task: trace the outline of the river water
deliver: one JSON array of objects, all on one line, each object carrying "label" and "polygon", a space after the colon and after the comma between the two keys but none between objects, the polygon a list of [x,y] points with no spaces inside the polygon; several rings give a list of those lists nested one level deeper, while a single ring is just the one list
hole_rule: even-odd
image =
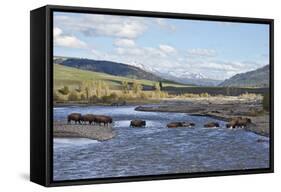
[{"label": "river water", "polygon": [[[63,180],[84,179],[114,177],[128,176],[151,175],[197,172],[249,169],[260,168],[269,168],[269,139],[265,137],[240,129],[234,129],[232,130],[225,128],[225,122],[219,121],[221,128],[203,128],[204,123],[215,120],[208,117],[189,116],[183,113],[143,112],[133,110],[137,106],[124,106],[120,107],[102,106],[91,106],[89,107],[62,107],[54,108],[54,120],[65,120],[68,113],[77,112],[84,114],[88,113],[109,115],[113,117],[114,123],[114,130],[118,133],[116,137],[110,140],[102,142],[88,139],[66,138],[55,138],[53,149],[53,179],[56,181]],[[172,121],[191,121],[197,125],[193,128],[182,128],[172,129],[166,128],[166,124]],[[131,119],[142,119],[146,120],[146,128],[130,128],[129,125]],[[258,138],[264,140],[264,142],[257,142]]]}]

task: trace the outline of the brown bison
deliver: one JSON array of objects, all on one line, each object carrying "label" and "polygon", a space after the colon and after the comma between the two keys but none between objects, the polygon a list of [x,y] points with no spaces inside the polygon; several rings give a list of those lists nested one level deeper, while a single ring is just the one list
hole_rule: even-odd
[{"label": "brown bison", "polygon": [[189,122],[180,122],[182,127],[191,127],[195,126],[195,123]]},{"label": "brown bison", "polygon": [[142,120],[132,120],[130,123],[130,127],[145,127],[146,125],[146,121]]},{"label": "brown bison", "polygon": [[85,114],[87,115],[82,115],[81,120],[83,122],[87,124],[87,121],[90,125],[91,124],[95,121],[96,116],[92,114]]},{"label": "brown bison", "polygon": [[207,123],[203,126],[206,128],[215,128],[220,127],[219,123],[215,122],[211,122]]},{"label": "brown bison", "polygon": [[173,128],[182,127],[182,123],[180,122],[170,122],[172,123],[168,123],[167,126],[169,128]]},{"label": "brown bison", "polygon": [[166,125],[168,126],[166,127],[171,128],[186,127],[190,127],[188,128],[195,126],[195,124],[191,122],[172,122]]},{"label": "brown bison", "polygon": [[79,113],[72,113],[68,115],[67,118],[67,122],[70,123],[72,122],[70,121],[74,121],[76,125],[77,121],[80,125],[81,121],[81,117],[83,116]]},{"label": "brown bison", "polygon": [[112,117],[103,115],[96,115],[94,121],[96,123],[100,125],[101,125],[103,122],[104,126],[112,123],[113,122]]},{"label": "brown bison", "polygon": [[232,118],[226,126],[228,128],[242,128],[246,127],[251,123],[251,119],[247,118],[237,117],[233,117],[235,118]]}]

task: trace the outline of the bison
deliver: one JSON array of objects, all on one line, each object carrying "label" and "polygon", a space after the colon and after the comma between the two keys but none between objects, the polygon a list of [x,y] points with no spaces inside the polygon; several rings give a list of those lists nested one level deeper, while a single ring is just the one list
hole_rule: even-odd
[{"label": "bison", "polygon": [[228,128],[242,128],[246,127],[251,123],[251,119],[247,118],[237,117],[233,117],[235,118],[232,118],[226,126]]},{"label": "bison", "polygon": [[126,105],[126,101],[122,101],[124,102],[115,102],[110,105],[112,106],[125,106]]},{"label": "bison", "polygon": [[168,126],[166,127],[170,128],[185,127],[191,127],[195,126],[195,124],[191,122],[172,122],[166,125]]},{"label": "bison", "polygon": [[181,127],[191,127],[195,126],[195,123],[189,122],[179,122],[181,123]]},{"label": "bison", "polygon": [[85,114],[87,115],[82,115],[81,120],[85,123],[89,122],[89,124],[93,124],[91,123],[95,122],[95,120],[96,116],[92,114]]},{"label": "bison", "polygon": [[170,122],[172,123],[168,123],[167,126],[169,128],[173,128],[182,127],[182,123],[180,122]]},{"label": "bison", "polygon": [[146,125],[146,121],[142,120],[132,120],[130,123],[130,127],[145,127]]},{"label": "bison", "polygon": [[79,113],[72,113],[68,115],[67,118],[67,122],[70,123],[72,122],[70,121],[74,121],[76,125],[77,121],[80,125],[81,123],[81,119],[82,115]]},{"label": "bison", "polygon": [[215,122],[211,122],[207,123],[203,126],[206,128],[215,128],[220,127],[219,123]]},{"label": "bison", "polygon": [[112,117],[103,115],[96,115],[94,121],[94,122],[99,124],[100,126],[103,122],[104,126],[112,123],[113,122]]}]

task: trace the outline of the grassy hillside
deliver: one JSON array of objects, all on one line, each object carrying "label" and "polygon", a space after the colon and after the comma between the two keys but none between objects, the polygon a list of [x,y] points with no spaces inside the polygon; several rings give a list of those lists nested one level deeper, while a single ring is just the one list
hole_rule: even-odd
[{"label": "grassy hillside", "polygon": [[259,68],[255,70],[244,73],[241,73],[237,74],[221,83],[220,86],[227,87],[256,87],[263,88],[261,87],[268,88],[269,86],[269,65],[266,65],[266,66]]},{"label": "grassy hillside", "polygon": [[[122,81],[128,81],[126,82],[131,83],[135,80],[133,79],[127,78],[125,77],[115,76],[103,73],[84,70],[82,70],[70,67],[65,66],[58,64],[54,64],[54,85],[55,89],[61,88],[62,87],[66,85],[70,87],[70,88],[75,87],[77,87],[82,81],[93,80],[91,81],[96,81],[101,80],[107,83],[110,88],[113,89],[119,90],[121,85]],[[154,86],[154,84],[159,82],[147,80],[136,80],[136,81],[144,86],[150,87]],[[163,82],[163,87],[187,87],[187,85],[168,83]]]}]

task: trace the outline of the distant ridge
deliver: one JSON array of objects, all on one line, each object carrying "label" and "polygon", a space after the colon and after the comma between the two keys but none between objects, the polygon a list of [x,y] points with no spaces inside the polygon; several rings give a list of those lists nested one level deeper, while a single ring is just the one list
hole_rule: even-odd
[{"label": "distant ridge", "polygon": [[259,68],[255,70],[244,73],[237,74],[230,78],[226,80],[219,84],[219,86],[228,87],[269,87],[269,65],[265,65],[264,67]]},{"label": "distant ridge", "polygon": [[60,64],[66,66],[90,71],[106,73],[111,75],[120,76],[126,77],[134,79],[144,79],[154,81],[158,81],[165,80],[152,73],[146,71],[137,67],[121,63],[113,62],[111,61],[95,60],[80,58],[74,58],[58,57],[54,57],[54,63]]}]

